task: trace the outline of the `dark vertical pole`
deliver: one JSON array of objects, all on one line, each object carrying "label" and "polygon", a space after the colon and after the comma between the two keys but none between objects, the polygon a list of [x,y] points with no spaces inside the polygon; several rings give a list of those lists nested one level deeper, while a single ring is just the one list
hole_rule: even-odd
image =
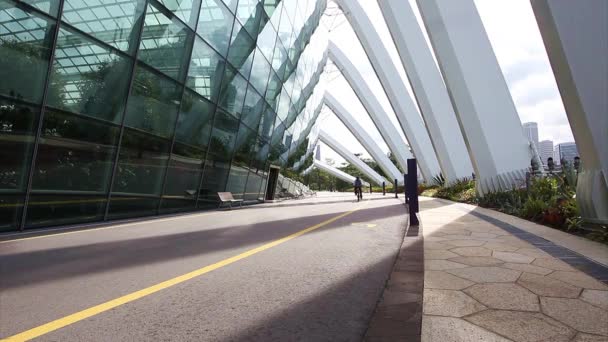
[{"label": "dark vertical pole", "polygon": [[395,198],[398,198],[398,180],[396,179],[394,179],[394,188]]},{"label": "dark vertical pole", "polygon": [[382,188],[383,196],[387,195],[386,194],[386,189],[385,187],[386,185],[384,181],[382,183]]},{"label": "dark vertical pole", "polygon": [[407,193],[409,198],[408,205],[409,203],[410,225],[418,225],[419,223],[418,218],[416,214],[419,210],[418,196],[417,189],[417,164],[416,159],[407,159],[408,173],[408,177],[407,184],[408,188]]},{"label": "dark vertical pole", "polygon": [[405,204],[408,204],[409,202],[409,192],[408,185],[407,174],[404,174],[404,190]]},{"label": "dark vertical pole", "polygon": [[370,182],[369,187],[369,193],[372,194],[372,185]]}]

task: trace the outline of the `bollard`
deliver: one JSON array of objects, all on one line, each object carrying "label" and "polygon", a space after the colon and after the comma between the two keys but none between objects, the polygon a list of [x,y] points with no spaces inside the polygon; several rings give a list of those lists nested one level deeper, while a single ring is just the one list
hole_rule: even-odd
[{"label": "bollard", "polygon": [[419,225],[417,214],[419,210],[418,196],[417,189],[417,168],[416,159],[407,159],[408,173],[407,187],[408,185],[407,193],[409,198],[408,205],[409,203],[410,225]]},{"label": "bollard", "polygon": [[405,204],[408,204],[409,202],[408,189],[407,184],[407,174],[404,174],[404,190]]},{"label": "bollard", "polygon": [[369,189],[369,193],[372,194],[372,186],[370,182]]},{"label": "bollard", "polygon": [[385,185],[386,185],[384,181],[382,183],[382,188],[383,196],[387,195],[386,194],[386,192]]},{"label": "bollard", "polygon": [[395,198],[398,198],[398,180],[396,179],[394,179],[394,186]]}]

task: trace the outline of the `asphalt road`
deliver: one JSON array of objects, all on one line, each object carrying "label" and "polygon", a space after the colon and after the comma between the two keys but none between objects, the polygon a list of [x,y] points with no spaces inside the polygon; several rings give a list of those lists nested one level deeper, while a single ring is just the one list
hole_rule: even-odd
[{"label": "asphalt road", "polygon": [[[116,227],[0,243],[0,337],[9,337],[38,327],[36,340],[45,341],[360,341],[364,335],[377,301],[381,294],[401,242],[405,225],[404,208],[400,201],[388,197],[359,203],[337,203],[275,207],[254,207],[240,210],[220,211],[138,222]],[[116,299],[133,293],[139,295],[121,304]],[[201,273],[189,278],[176,278],[194,271]],[[290,236],[309,228],[305,234]],[[290,239],[273,242],[289,235]],[[94,308],[103,303],[113,305]]]}]

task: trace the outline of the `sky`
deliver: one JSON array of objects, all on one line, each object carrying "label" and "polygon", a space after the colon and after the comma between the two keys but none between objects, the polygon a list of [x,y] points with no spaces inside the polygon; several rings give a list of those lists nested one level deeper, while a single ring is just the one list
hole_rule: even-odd
[{"label": "sky", "polygon": [[[539,140],[551,140],[555,143],[574,141],[552,70],[536,22],[529,0],[474,0],[517,109],[521,122],[536,121],[539,127]],[[330,2],[323,21],[329,30],[329,36],[349,57],[358,67],[384,108],[389,114],[395,125],[399,124],[365,53],[349,23],[336,5]],[[324,77],[331,92],[336,96],[359,121],[373,138],[380,143],[382,150],[388,153],[388,148],[352,89],[336,68],[329,66]],[[348,0],[359,1],[374,24],[393,60],[400,70],[401,77],[411,93],[408,80],[389,32],[385,24],[376,0]],[[336,137],[354,153],[363,153],[363,157],[370,157],[348,130],[331,111],[325,109],[321,118],[323,127],[331,127]],[[322,159],[331,158],[338,165],[344,161],[341,157],[326,146],[322,145]],[[418,18],[419,25],[422,25],[415,0],[409,0]]]}]

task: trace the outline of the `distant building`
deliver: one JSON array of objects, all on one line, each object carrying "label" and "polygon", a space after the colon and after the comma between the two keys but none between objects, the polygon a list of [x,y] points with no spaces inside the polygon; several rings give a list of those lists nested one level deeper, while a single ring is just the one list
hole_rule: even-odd
[{"label": "distant building", "polygon": [[530,142],[531,141],[539,152],[540,154],[539,147],[538,128],[538,124],[535,122],[527,122],[522,125],[523,127],[524,133]]},{"label": "distant building", "polygon": [[[543,165],[547,166],[547,162],[548,158],[553,157],[554,157],[554,148],[553,141],[549,140],[544,140],[539,142],[539,152],[541,160],[543,164]],[[555,157],[554,160],[555,162]]]},{"label": "distant building", "polygon": [[557,160],[561,165],[561,160],[566,160],[572,166],[575,157],[579,156],[577,148],[575,142],[568,142],[566,143],[562,143],[555,146],[554,160]]}]

